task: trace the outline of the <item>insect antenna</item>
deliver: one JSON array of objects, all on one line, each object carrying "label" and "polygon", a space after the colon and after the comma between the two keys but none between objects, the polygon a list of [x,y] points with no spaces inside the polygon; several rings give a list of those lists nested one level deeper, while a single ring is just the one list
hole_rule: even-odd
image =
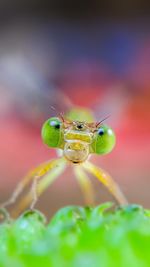
[{"label": "insect antenna", "polygon": [[51,105],[50,108],[56,112],[58,113],[58,117],[63,121],[61,122],[65,122],[64,116],[64,112],[58,112],[58,111],[55,107]]},{"label": "insect antenna", "polygon": [[110,117],[112,115],[109,115],[107,116],[100,121],[96,123],[96,127],[97,127],[104,121]]}]

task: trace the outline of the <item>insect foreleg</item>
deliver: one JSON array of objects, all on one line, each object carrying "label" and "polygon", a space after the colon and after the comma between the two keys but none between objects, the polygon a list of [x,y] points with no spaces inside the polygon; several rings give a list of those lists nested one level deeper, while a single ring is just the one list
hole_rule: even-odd
[{"label": "insect foreleg", "polygon": [[111,193],[119,203],[120,204],[124,205],[128,204],[128,203],[125,197],[121,191],[119,187],[116,183],[111,177],[110,175],[105,172],[101,169],[97,167],[90,162],[86,161],[86,162],[82,164],[82,165],[86,171],[87,171],[97,178]]},{"label": "insect foreleg", "polygon": [[64,158],[58,159],[57,159],[53,165],[53,161],[49,163],[49,168],[51,163],[51,168],[48,169],[51,170],[42,177],[37,177],[39,176],[34,177],[33,184],[32,184],[30,192],[22,198],[17,206],[13,211],[12,214],[16,216],[17,215],[21,212],[29,205],[30,205],[30,208],[33,209],[38,199],[38,198],[47,188],[55,179],[61,175],[64,170],[66,166],[66,160]]},{"label": "insect foreleg", "polygon": [[13,193],[11,197],[5,202],[1,204],[0,205],[2,208],[6,207],[14,203],[19,196],[27,185],[33,180],[35,176],[38,177],[42,177],[44,175],[57,164],[57,160],[56,159],[54,160],[43,163],[38,166],[33,170],[28,173],[19,183]]}]

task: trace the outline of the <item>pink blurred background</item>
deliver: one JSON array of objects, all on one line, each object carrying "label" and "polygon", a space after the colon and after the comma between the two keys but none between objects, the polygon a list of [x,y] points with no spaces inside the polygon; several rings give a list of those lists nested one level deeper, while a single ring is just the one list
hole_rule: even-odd
[{"label": "pink blurred background", "polygon": [[[56,151],[47,148],[42,144],[40,133],[42,123],[49,117],[58,114],[49,106],[54,106],[56,110],[66,112],[72,104],[92,109],[97,120],[101,119],[105,116],[111,115],[107,122],[114,128],[117,136],[117,143],[113,152],[105,156],[93,156],[91,160],[109,172],[119,184],[130,202],[140,204],[150,209],[150,141],[150,41],[149,8],[144,1],[126,1],[124,9],[119,6],[119,1],[113,6],[107,3],[102,8],[98,1],[87,1],[83,4],[73,1],[71,6],[68,1],[56,2],[56,4],[37,2],[22,1],[22,6],[16,0],[10,10],[9,0],[0,5],[0,12],[1,16],[0,27],[0,132],[0,202],[6,200],[22,177],[32,168],[42,162],[56,156]],[[82,195],[70,168],[44,194],[40,199],[37,205],[44,212],[51,214],[62,206],[75,204],[84,205]],[[96,189],[97,204],[112,199],[111,195],[96,181],[92,179]]]}]

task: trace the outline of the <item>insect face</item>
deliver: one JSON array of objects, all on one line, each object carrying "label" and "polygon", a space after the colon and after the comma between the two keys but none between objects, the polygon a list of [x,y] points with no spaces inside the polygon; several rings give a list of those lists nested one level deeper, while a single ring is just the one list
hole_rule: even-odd
[{"label": "insect face", "polygon": [[90,152],[89,145],[90,145],[92,141],[93,135],[89,130],[85,123],[81,122],[73,122],[71,126],[72,127],[70,127],[64,131],[64,138],[65,142],[64,151],[64,156],[70,161],[74,163],[80,163],[84,161],[88,158]]},{"label": "insect face", "polygon": [[98,127],[96,123],[89,123],[76,121],[72,121],[62,120],[58,118],[54,117],[47,120],[44,124],[42,128],[42,138],[44,143],[50,147],[59,148],[63,149],[63,153],[66,159],[74,163],[80,163],[85,161],[88,157],[90,153],[102,154],[106,154],[110,152],[113,148],[115,144],[115,135],[112,129],[105,125],[98,125]]}]

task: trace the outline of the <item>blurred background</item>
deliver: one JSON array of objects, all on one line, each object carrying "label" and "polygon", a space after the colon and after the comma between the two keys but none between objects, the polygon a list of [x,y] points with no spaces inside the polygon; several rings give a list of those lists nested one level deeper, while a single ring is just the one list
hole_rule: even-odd
[{"label": "blurred background", "polygon": [[[59,112],[65,112],[75,105],[92,109],[97,120],[101,119],[105,116],[111,115],[107,122],[114,128],[117,136],[117,143],[113,152],[105,156],[93,156],[90,160],[109,172],[118,183],[130,202],[140,204],[150,209],[150,121],[150,6],[147,1],[138,0],[114,1],[100,1],[96,0],[76,1],[61,0],[49,1],[12,1],[6,0],[0,2],[0,202],[6,200],[10,195],[17,184],[28,171],[40,163],[57,156],[55,150],[49,149],[42,144],[40,133],[41,126],[45,119],[58,113],[51,108],[52,105]],[[49,215],[54,213],[57,209],[65,205],[83,205],[83,198],[72,172],[69,168],[42,196],[36,206]],[[106,201],[111,201],[112,197],[103,186],[91,178],[96,189],[95,193],[97,204]]]}]

